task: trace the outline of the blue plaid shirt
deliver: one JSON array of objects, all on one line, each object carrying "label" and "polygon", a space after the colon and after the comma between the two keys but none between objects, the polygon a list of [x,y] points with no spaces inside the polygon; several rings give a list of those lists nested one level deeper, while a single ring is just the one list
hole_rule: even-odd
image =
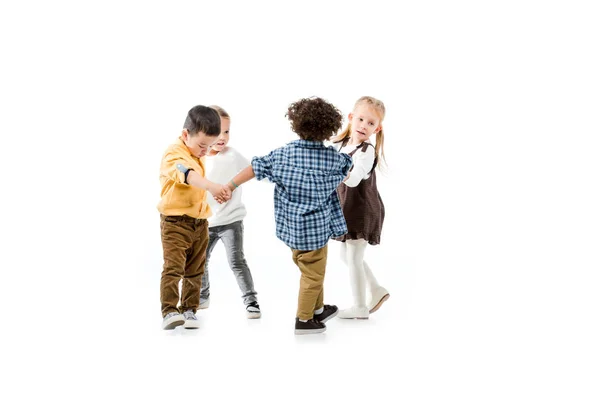
[{"label": "blue plaid shirt", "polygon": [[277,237],[292,249],[303,250],[316,250],[325,246],[330,238],[340,236],[347,232],[347,228],[336,189],[346,176],[352,164],[351,157],[319,142],[302,140],[295,140],[282,147],[274,150],[264,157],[254,157],[251,162],[254,173],[258,181],[266,178],[275,184],[274,203]]}]

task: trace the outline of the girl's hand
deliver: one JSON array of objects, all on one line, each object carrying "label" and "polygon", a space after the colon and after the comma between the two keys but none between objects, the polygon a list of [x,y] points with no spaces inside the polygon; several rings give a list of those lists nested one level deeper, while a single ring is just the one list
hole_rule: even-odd
[{"label": "girl's hand", "polygon": [[215,185],[214,190],[210,190],[210,192],[218,203],[221,204],[231,199],[231,190],[226,186],[228,185]]}]

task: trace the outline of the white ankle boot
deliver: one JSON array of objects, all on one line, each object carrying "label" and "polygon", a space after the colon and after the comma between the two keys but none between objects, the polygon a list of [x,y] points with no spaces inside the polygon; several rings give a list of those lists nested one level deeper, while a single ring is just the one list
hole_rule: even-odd
[{"label": "white ankle boot", "polygon": [[385,301],[390,297],[389,292],[384,288],[379,285],[376,289],[372,290],[371,296],[371,300],[367,306],[371,314],[378,310]]},{"label": "white ankle boot", "polygon": [[366,307],[353,306],[347,309],[341,310],[338,313],[338,318],[347,319],[369,319],[369,309]]}]

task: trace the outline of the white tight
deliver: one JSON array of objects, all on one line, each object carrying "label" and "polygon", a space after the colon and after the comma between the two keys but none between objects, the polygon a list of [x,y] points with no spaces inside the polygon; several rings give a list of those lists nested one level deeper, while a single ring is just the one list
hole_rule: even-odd
[{"label": "white tight", "polygon": [[354,298],[355,306],[360,307],[366,307],[366,286],[368,285],[371,292],[380,286],[368,265],[364,260],[364,255],[368,242],[362,239],[357,240],[349,240],[341,243],[341,259],[349,268],[349,272],[352,294]]}]

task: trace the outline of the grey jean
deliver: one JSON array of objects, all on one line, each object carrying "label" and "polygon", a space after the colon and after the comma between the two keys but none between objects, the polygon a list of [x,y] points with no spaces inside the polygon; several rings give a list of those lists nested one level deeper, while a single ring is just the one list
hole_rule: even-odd
[{"label": "grey jean", "polygon": [[245,259],[243,249],[243,231],[244,229],[242,221],[237,221],[230,224],[212,227],[209,227],[209,240],[206,255],[205,271],[202,277],[202,283],[200,297],[200,304],[209,299],[210,293],[209,270],[208,268],[210,256],[219,239],[223,240],[229,265],[235,276],[239,287],[242,293],[242,297],[245,305],[252,303],[257,301],[252,275]]}]

